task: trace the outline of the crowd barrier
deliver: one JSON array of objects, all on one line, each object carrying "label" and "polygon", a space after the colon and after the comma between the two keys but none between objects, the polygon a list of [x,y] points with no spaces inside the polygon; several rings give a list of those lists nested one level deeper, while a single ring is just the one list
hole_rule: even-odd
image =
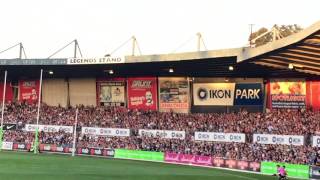
[{"label": "crowd barrier", "polygon": [[[178,153],[168,152],[164,153],[162,152],[158,152],[135,150],[120,149],[100,148],[77,148],[75,152],[78,155],[83,155],[105,157],[117,158],[122,159],[128,159],[161,162],[173,164],[182,164],[198,166],[211,167],[219,167],[233,169],[243,171],[260,172],[264,174],[272,175],[277,173],[276,167],[277,165],[286,166],[286,169],[290,177],[305,179],[311,178],[314,179],[320,179],[320,166],[315,166],[301,165],[285,163],[267,162],[257,162],[238,160],[218,158],[209,156],[195,155]],[[41,152],[60,153],[71,154],[73,149],[68,147],[64,147],[51,144],[40,144],[39,148]],[[7,142],[3,142],[2,147],[6,147],[3,150],[25,151],[30,151],[31,147],[31,144],[17,143]]]}]

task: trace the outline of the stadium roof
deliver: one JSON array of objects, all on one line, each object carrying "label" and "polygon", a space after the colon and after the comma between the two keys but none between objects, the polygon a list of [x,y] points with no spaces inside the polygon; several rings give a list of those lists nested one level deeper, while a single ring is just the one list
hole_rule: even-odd
[{"label": "stadium roof", "polygon": [[[257,48],[253,48],[247,47],[230,49],[194,52],[170,54],[147,55],[141,56],[126,56],[124,63],[116,64],[68,64],[68,58],[58,59],[0,59],[0,70],[8,70],[11,78],[22,78],[39,77],[39,69],[42,68],[46,71],[50,70],[54,70],[54,75],[45,75],[45,77],[95,77],[118,76],[126,77],[131,76],[178,76],[201,77],[259,77],[263,78],[280,77],[288,78],[300,77],[312,79],[313,78],[320,78],[320,21],[310,27],[298,33]],[[111,69],[115,72],[113,75],[106,73]],[[235,67],[233,71],[229,71],[229,66]],[[293,69],[289,69],[289,63]],[[174,72],[168,72],[172,68]]]},{"label": "stadium roof", "polygon": [[[148,56],[130,56],[126,57],[127,63],[140,62],[163,62],[176,61],[199,60],[206,60],[210,59],[214,62],[220,58],[231,57],[236,57],[236,65],[243,68],[240,70],[246,71],[249,75],[250,73],[257,74],[261,74],[261,72],[268,73],[271,67],[277,76],[278,72],[284,72],[284,74],[293,74],[298,75],[300,73],[305,73],[309,74],[320,75],[320,21],[307,28],[300,32],[290,36],[267,44],[256,48],[245,47],[241,48],[196,52],[173,54],[147,55]],[[297,73],[291,73],[288,71],[289,64],[295,69],[292,69]],[[231,65],[227,61],[225,65]],[[258,71],[255,73],[254,70]]]}]

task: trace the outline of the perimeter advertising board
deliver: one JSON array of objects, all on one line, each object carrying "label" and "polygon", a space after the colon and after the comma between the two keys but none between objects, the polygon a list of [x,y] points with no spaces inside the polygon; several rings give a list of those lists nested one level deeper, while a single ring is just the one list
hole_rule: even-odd
[{"label": "perimeter advertising board", "polygon": [[114,157],[116,158],[133,159],[143,160],[154,161],[164,162],[164,153],[162,152],[153,152],[149,151],[131,150],[121,149],[117,149],[116,148]]},{"label": "perimeter advertising board", "polygon": [[277,165],[283,166],[283,165],[285,166],[289,177],[293,177],[307,179],[309,178],[309,166],[307,165],[301,165],[284,163],[268,162],[261,162],[261,172],[264,174],[271,174],[269,175],[277,174]]},{"label": "perimeter advertising board", "polygon": [[127,83],[128,81],[128,108],[133,109],[153,110],[157,110],[157,79],[154,77],[140,77],[136,78],[128,78]]},{"label": "perimeter advertising board", "polygon": [[283,79],[272,79],[270,82],[270,92],[271,104],[272,108],[305,108],[306,104],[306,83],[304,79],[287,80]]},{"label": "perimeter advertising board", "polygon": [[180,78],[160,77],[158,78],[159,86],[159,110],[163,112],[168,112],[170,111],[180,113],[188,113],[189,111],[189,83],[187,78],[179,77]]},{"label": "perimeter advertising board", "polygon": [[169,163],[178,164],[187,164],[207,166],[212,166],[212,158],[211,156],[207,156],[197,155],[176,153],[166,152],[165,155],[165,159],[164,157],[165,162]]},{"label": "perimeter advertising board", "polygon": [[125,80],[122,78],[115,78],[113,79],[97,80],[97,94],[98,104],[102,106],[125,106],[125,101],[126,103],[125,96]]},{"label": "perimeter advertising board", "polygon": [[3,141],[2,144],[2,150],[13,150],[13,142],[9,142]]},{"label": "perimeter advertising board", "polygon": [[320,179],[320,166],[310,166],[310,178],[315,179]]},{"label": "perimeter advertising board", "polygon": [[40,83],[39,85],[39,80],[20,80],[19,83],[19,100],[21,101],[25,101],[31,103],[33,103],[37,101],[39,97],[39,89]]}]

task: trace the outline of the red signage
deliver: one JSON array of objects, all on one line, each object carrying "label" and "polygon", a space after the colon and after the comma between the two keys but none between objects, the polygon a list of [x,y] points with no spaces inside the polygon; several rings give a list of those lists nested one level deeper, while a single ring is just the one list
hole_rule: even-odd
[{"label": "red signage", "polygon": [[[6,87],[5,98],[6,101],[12,101],[13,99],[13,90],[10,84],[9,85],[7,81]],[[4,84],[2,81],[0,84],[0,100],[2,100],[3,96],[3,90]]]},{"label": "red signage", "polygon": [[308,93],[308,98],[310,99],[310,103],[311,107],[315,110],[320,110],[320,95],[319,97],[320,91],[320,81],[311,81],[310,84],[310,91],[312,92]]},{"label": "red signage", "polygon": [[143,77],[139,78],[128,78],[128,108],[133,109],[155,110],[157,110],[157,79],[154,77]]},{"label": "red signage", "polygon": [[19,100],[22,101],[26,101],[30,103],[35,102],[38,100],[39,94],[39,89],[40,83],[39,85],[39,80],[20,80],[19,83]]}]

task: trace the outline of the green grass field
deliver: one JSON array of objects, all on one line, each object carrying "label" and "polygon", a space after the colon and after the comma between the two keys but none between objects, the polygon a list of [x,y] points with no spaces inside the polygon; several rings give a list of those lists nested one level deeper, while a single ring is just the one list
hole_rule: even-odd
[{"label": "green grass field", "polygon": [[236,172],[218,169],[196,167],[176,165],[160,163],[136,161],[128,160],[110,159],[91,157],[72,157],[64,155],[53,155],[45,154],[35,155],[31,153],[7,152],[0,152],[0,180],[112,180],[193,180],[211,180],[215,179],[220,180],[267,180],[278,179],[275,177]]}]

